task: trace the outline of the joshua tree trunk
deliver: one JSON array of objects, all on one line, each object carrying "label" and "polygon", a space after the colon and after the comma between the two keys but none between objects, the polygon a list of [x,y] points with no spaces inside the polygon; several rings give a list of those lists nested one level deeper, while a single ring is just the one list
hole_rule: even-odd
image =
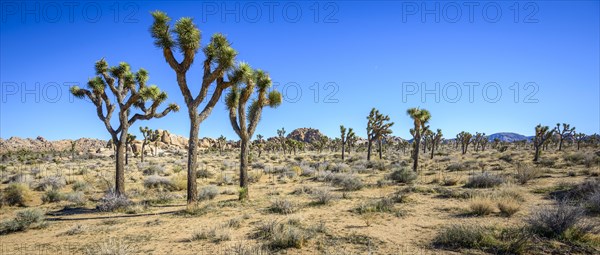
[{"label": "joshua tree trunk", "polygon": [[197,195],[196,172],[197,164],[198,146],[199,124],[200,124],[199,117],[197,113],[197,110],[190,107],[188,107],[189,111],[190,123],[190,132],[188,144],[188,169],[187,192],[187,204],[197,201]]},{"label": "joshua tree trunk", "polygon": [[247,140],[242,138],[241,140],[240,157],[240,188],[244,191],[240,192],[240,200],[244,200],[249,198],[248,179],[248,152],[249,148]]},{"label": "joshua tree trunk", "polygon": [[371,151],[372,143],[369,139],[367,147],[367,160],[370,161],[371,155]]},{"label": "joshua tree trunk", "polygon": [[382,152],[383,148],[382,147],[382,141],[381,138],[378,142],[379,156],[380,161],[382,158]]},{"label": "joshua tree trunk", "polygon": [[433,159],[434,155],[435,145],[434,143],[431,147],[431,152],[430,159]]},{"label": "joshua tree trunk", "polygon": [[116,157],[115,186],[115,190],[118,195],[125,195],[124,182],[124,173],[126,154],[126,141],[127,137],[126,136],[127,132],[126,130],[121,134],[121,138],[116,144]]},{"label": "joshua tree trunk", "polygon": [[539,148],[540,149],[537,145],[535,148],[534,160],[532,161],[537,162],[538,162],[540,152]]},{"label": "joshua tree trunk", "polygon": [[342,143],[342,154],[341,158],[342,156],[342,161],[344,161],[345,153],[344,155],[345,149],[345,143]]},{"label": "joshua tree trunk", "polygon": [[143,144],[142,142],[141,153],[141,162],[144,162],[144,156],[145,152],[146,140],[144,140]]},{"label": "joshua tree trunk", "polygon": [[417,172],[418,166],[418,156],[419,152],[420,138],[418,139],[414,139],[413,142],[415,147],[413,153],[413,171],[416,172]]}]

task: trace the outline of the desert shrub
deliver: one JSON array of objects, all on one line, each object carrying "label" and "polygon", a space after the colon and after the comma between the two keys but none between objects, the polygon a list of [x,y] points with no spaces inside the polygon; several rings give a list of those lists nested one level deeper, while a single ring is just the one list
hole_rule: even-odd
[{"label": "desert shrub", "polygon": [[84,193],[80,191],[76,191],[78,192],[73,192],[65,194],[63,198],[65,200],[73,204],[78,205],[82,205],[86,203],[86,201]]},{"label": "desert shrub", "polygon": [[90,185],[85,181],[78,180],[73,183],[72,188],[73,191],[80,191],[85,192],[89,190],[90,189]]},{"label": "desert shrub", "polygon": [[104,212],[109,212],[120,211],[126,209],[127,207],[132,205],[132,203],[128,198],[123,195],[119,195],[115,192],[110,191],[112,192],[107,192],[100,200],[97,206],[97,210]]},{"label": "desert shrub", "polygon": [[167,177],[165,177],[157,175],[152,175],[146,177],[143,184],[145,188],[149,189],[153,189],[157,188],[159,189],[174,190],[175,186],[171,180]]},{"label": "desert shrub", "polygon": [[301,171],[300,175],[303,176],[313,176],[315,173],[315,169],[308,165],[300,164]]},{"label": "desert shrub", "polygon": [[219,243],[223,241],[226,241],[231,240],[231,234],[229,229],[225,228],[219,228],[213,227],[213,228],[206,230],[199,231],[194,233],[190,239],[191,241],[204,240],[208,240],[215,243]]},{"label": "desert shrub", "polygon": [[53,203],[61,201],[63,198],[62,194],[59,191],[55,190],[47,190],[42,196],[42,198],[41,198],[44,203]]},{"label": "desert shrub", "polygon": [[452,249],[469,248],[467,249],[489,247],[494,245],[495,239],[491,228],[470,224],[453,224],[442,229],[434,239],[434,245]]},{"label": "desert shrub", "polygon": [[361,179],[357,176],[349,174],[341,173],[333,173],[335,174],[330,174],[325,177],[326,180],[330,181],[333,185],[337,186],[342,187],[343,190],[348,191],[354,191],[359,190],[363,188],[363,184]]},{"label": "desert shrub", "polygon": [[32,193],[26,185],[18,183],[11,183],[3,192],[1,195],[2,203],[11,206],[17,205],[18,206],[26,206],[27,202],[31,201],[32,197]]},{"label": "desert shrub", "polygon": [[237,229],[241,227],[242,219],[244,218],[240,217],[235,217],[237,218],[232,218],[226,221],[223,225],[223,227],[232,228],[233,228]]},{"label": "desert shrub", "polygon": [[27,183],[31,181],[31,176],[28,175],[23,173],[18,173],[14,175],[9,177],[8,179],[8,183],[12,184],[13,183]]},{"label": "desert shrub", "polygon": [[200,189],[198,193],[198,198],[200,201],[207,200],[211,200],[215,198],[219,193],[218,189],[217,187],[213,185],[208,185],[210,186],[205,186]]},{"label": "desert shrub", "polygon": [[494,204],[490,198],[484,197],[478,197],[471,199],[469,206],[470,211],[469,212],[474,215],[481,216],[489,215],[489,214],[493,213],[494,209]]},{"label": "desert shrub", "polygon": [[30,228],[36,228],[41,227],[45,225],[45,220],[44,213],[39,209],[25,209],[17,212],[15,218],[10,220],[7,220],[0,222],[0,235],[20,231],[24,231]]},{"label": "desert shrub", "polygon": [[454,178],[447,175],[444,175],[442,178],[442,185],[445,186],[452,186],[456,185],[459,181],[459,178]]},{"label": "desert shrub", "polygon": [[366,166],[366,168],[370,168],[376,170],[382,171],[386,170],[386,166],[385,161],[381,160],[373,160],[371,161],[367,161]]},{"label": "desert shrub", "polygon": [[391,198],[387,197],[383,197],[383,198],[373,201],[365,203],[361,203],[355,210],[356,213],[361,214],[369,213],[374,212],[393,212],[394,210],[394,200]]},{"label": "desert shrub", "polygon": [[187,175],[185,174],[177,174],[171,177],[172,188],[177,191],[184,190],[187,188]]},{"label": "desert shrub", "polygon": [[216,183],[219,185],[232,185],[234,183],[234,179],[233,179],[232,175],[222,174],[216,179]]},{"label": "desert shrub", "polygon": [[339,173],[346,172],[351,169],[350,168],[347,164],[343,163],[333,163],[328,165],[327,170],[332,171],[330,172]]},{"label": "desert shrub", "polygon": [[402,168],[394,171],[390,174],[388,175],[388,179],[392,180],[398,183],[412,183],[417,178],[417,174],[411,170],[410,170],[406,168]]},{"label": "desert shrub", "polygon": [[579,152],[575,152],[573,153],[565,154],[563,157],[564,161],[569,162],[575,164],[579,164],[584,162],[585,156],[583,153]]},{"label": "desert shrub", "polygon": [[470,177],[468,181],[465,185],[465,187],[470,188],[488,188],[497,186],[503,183],[504,183],[504,179],[502,177],[489,174],[486,172],[484,173],[475,175]]},{"label": "desert shrub", "polygon": [[584,221],[584,209],[580,207],[572,206],[561,200],[556,206],[547,206],[533,211],[528,219],[526,220],[532,233],[545,237],[553,238],[558,237],[564,237],[564,235],[568,230],[584,234],[594,230],[594,224]]},{"label": "desert shrub", "polygon": [[316,189],[310,188],[312,187],[301,185],[303,186],[296,187],[292,193],[290,194],[298,195],[309,194],[313,194],[315,190]]},{"label": "desert shrub", "polygon": [[290,201],[286,199],[283,199],[279,198],[274,200],[269,208],[270,211],[274,213],[285,214],[289,214],[294,213],[297,209],[295,204],[294,204]]},{"label": "desert shrub", "polygon": [[206,168],[201,168],[196,171],[196,177],[199,178],[211,178],[215,175],[213,173]]},{"label": "desert shrub", "polygon": [[538,164],[545,167],[553,167],[555,164],[555,160],[550,158],[543,158],[538,160]]},{"label": "desert shrub", "polygon": [[141,172],[145,175],[161,175],[166,173],[166,169],[162,166],[158,165],[150,165]]},{"label": "desert shrub", "polygon": [[513,161],[512,156],[508,154],[506,154],[501,156],[500,155],[499,159],[504,161],[508,163],[512,163]]},{"label": "desert shrub", "polygon": [[95,244],[90,247],[86,248],[85,253],[87,255],[109,255],[107,254],[116,255],[122,255],[133,254],[134,248],[127,244],[124,240],[115,238],[110,238],[106,240]]},{"label": "desert shrub", "polygon": [[442,198],[447,198],[466,199],[471,198],[473,192],[468,190],[464,191],[463,190],[453,189],[442,187],[437,187],[433,190],[438,194],[437,197]]},{"label": "desert shrub", "polygon": [[249,183],[255,183],[259,182],[263,175],[263,172],[261,171],[252,171],[248,173],[248,179]]},{"label": "desert shrub", "polygon": [[513,199],[505,198],[497,202],[497,205],[499,209],[501,214],[508,217],[512,216],[520,210],[521,204],[517,201]]},{"label": "desert shrub", "polygon": [[467,166],[465,164],[458,162],[453,163],[449,164],[446,168],[447,171],[462,171],[467,169]]},{"label": "desert shrub", "polygon": [[87,231],[87,227],[85,225],[77,224],[73,226],[64,233],[66,235],[75,235],[83,233]]},{"label": "desert shrub", "polygon": [[585,206],[588,211],[593,214],[600,214],[600,190],[598,190],[596,191],[590,195],[585,203]]},{"label": "desert shrub", "polygon": [[328,204],[334,198],[332,193],[329,191],[325,189],[317,189],[312,192],[312,195],[314,199],[314,203],[317,204],[323,205],[324,204]]},{"label": "desert shrub", "polygon": [[51,189],[54,190],[58,190],[66,186],[66,181],[63,177],[59,176],[49,176],[43,178],[39,181],[37,185],[36,190],[41,191],[46,191]]},{"label": "desert shrub", "polygon": [[152,199],[145,201],[151,204],[167,204],[172,202],[175,198],[175,196],[168,192],[162,191],[158,191]]},{"label": "desert shrub", "polygon": [[529,181],[538,177],[541,175],[541,169],[536,167],[534,167],[527,165],[519,164],[516,169],[515,178],[520,184],[525,184]]},{"label": "desert shrub", "polygon": [[275,221],[268,221],[259,225],[253,236],[256,238],[267,240],[267,246],[273,250],[277,250],[291,248],[300,248],[312,237],[310,233],[296,224],[291,224],[289,221],[280,223]]}]

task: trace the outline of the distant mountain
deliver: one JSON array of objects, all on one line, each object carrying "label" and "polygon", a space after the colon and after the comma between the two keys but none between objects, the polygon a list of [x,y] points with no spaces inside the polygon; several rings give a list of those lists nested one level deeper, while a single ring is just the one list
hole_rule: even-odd
[{"label": "distant mountain", "polygon": [[507,132],[502,132],[504,133],[498,133],[492,134],[488,136],[489,141],[493,141],[496,137],[497,138],[501,141],[506,142],[510,142],[526,140],[531,140],[531,137],[528,137],[520,134]]}]

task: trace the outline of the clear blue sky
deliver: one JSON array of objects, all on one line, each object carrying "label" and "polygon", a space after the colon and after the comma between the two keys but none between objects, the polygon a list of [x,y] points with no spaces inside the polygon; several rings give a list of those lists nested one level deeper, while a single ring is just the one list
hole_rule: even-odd
[{"label": "clear blue sky", "polygon": [[[340,124],[354,128],[360,136],[365,136],[366,116],[373,106],[392,118],[394,135],[408,137],[411,123],[405,112],[410,107],[424,107],[432,113],[431,128],[441,128],[448,138],[463,130],[471,132],[516,132],[530,136],[538,123],[552,126],[559,122],[572,123],[581,133],[600,133],[600,51],[600,4],[596,1],[535,2],[531,6],[522,1],[517,8],[512,1],[468,6],[459,1],[457,6],[442,2],[380,2],[342,2],[329,5],[325,2],[288,2],[273,6],[260,2],[194,3],[186,1],[164,3],[160,2],[101,3],[84,1],[73,7],[66,2],[18,2],[2,1],[0,77],[1,81],[0,138],[40,136],[50,139],[89,137],[109,139],[90,102],[70,98],[67,85],[72,82],[84,85],[94,74],[93,63],[104,56],[112,66],[126,60],[136,70],[142,66],[150,72],[150,83],[158,85],[170,94],[167,101],[179,103],[183,110],[159,120],[138,121],[132,129],[136,133],[140,125],[169,130],[173,133],[187,136],[189,127],[187,113],[172,70],[167,65],[160,50],[155,48],[148,30],[152,22],[149,12],[158,9],[167,12],[174,20],[184,16],[193,16],[202,32],[203,46],[214,32],[224,33],[239,53],[238,59],[268,71],[286,98],[278,109],[266,108],[256,133],[272,137],[282,127],[289,131],[299,127],[315,127],[329,136],[338,136]],[[200,136],[237,138],[228,121],[225,107],[221,102],[200,128]],[[201,71],[198,58],[187,76],[193,92],[197,93]],[[414,92],[415,84],[425,83],[432,92],[422,100],[420,91]],[[469,82],[475,82],[473,100],[469,99]],[[489,90],[486,98],[481,94],[484,86]],[[519,92],[515,102],[516,88],[513,83],[519,83]],[[315,96],[315,84],[319,84],[319,94]],[[502,95],[497,97],[496,88],[502,89]],[[457,86],[461,88],[461,96],[457,97]],[[441,83],[436,91],[435,82]]]}]

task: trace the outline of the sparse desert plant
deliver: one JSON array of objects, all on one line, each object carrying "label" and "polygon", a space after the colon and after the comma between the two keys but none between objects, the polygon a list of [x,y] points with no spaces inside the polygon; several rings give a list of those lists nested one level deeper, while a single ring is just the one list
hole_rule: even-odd
[{"label": "sparse desert plant", "polygon": [[501,214],[505,216],[510,217],[519,211],[521,207],[521,204],[517,201],[513,199],[505,198],[500,200],[497,202],[498,210],[499,208]]},{"label": "sparse desert plant", "polygon": [[485,216],[490,214],[493,213],[495,206],[493,202],[490,198],[486,197],[476,197],[471,199],[469,206],[470,211],[469,212],[474,215],[481,216]]},{"label": "sparse desert plant", "polygon": [[41,198],[44,203],[51,203],[60,202],[63,198],[63,196],[59,191],[51,189],[51,190],[46,191]]},{"label": "sparse desert plant", "polygon": [[329,191],[325,189],[315,189],[312,193],[312,195],[315,201],[313,202],[316,204],[322,205],[327,204],[331,201],[332,201],[334,197],[332,193]]},{"label": "sparse desert plant", "polygon": [[32,200],[32,194],[27,185],[17,183],[12,183],[1,193],[2,203],[11,206],[17,205],[18,206],[26,206],[27,203]]},{"label": "sparse desert plant", "polygon": [[83,192],[79,191],[75,192],[68,193],[63,196],[64,200],[76,205],[81,205],[85,204],[87,200],[86,201],[85,195]]},{"label": "sparse desert plant", "polygon": [[204,240],[208,240],[215,243],[219,243],[223,241],[226,241],[231,240],[231,232],[229,229],[225,228],[220,228],[214,227],[207,230],[203,230],[199,231],[193,233],[192,237],[190,239],[191,241]]},{"label": "sparse desert plant", "polygon": [[79,224],[77,224],[73,226],[64,233],[66,235],[77,235],[83,233],[87,231],[87,227],[85,225]]},{"label": "sparse desert plant", "polygon": [[145,177],[143,184],[145,188],[150,189],[158,189],[173,190],[176,188],[175,187],[172,181],[167,177],[165,177],[157,175],[153,175]]},{"label": "sparse desert plant", "polygon": [[489,188],[497,186],[505,182],[504,178],[484,172],[484,173],[475,175],[470,177],[468,181],[465,185],[465,187],[470,188]]},{"label": "sparse desert plant", "polygon": [[97,209],[102,212],[111,212],[123,210],[132,205],[132,203],[128,198],[123,195],[118,194],[115,192],[110,191],[105,194],[100,200],[97,206]]},{"label": "sparse desert plant", "polygon": [[452,224],[442,229],[434,239],[434,245],[452,249],[469,248],[483,248],[492,246],[495,241],[491,228],[470,224],[469,225],[463,224]]},{"label": "sparse desert plant", "polygon": [[133,248],[127,243],[123,239],[113,238],[108,239],[86,248],[85,253],[87,255],[126,255],[133,254]]},{"label": "sparse desert plant", "polygon": [[303,229],[296,224],[292,224],[288,222],[267,221],[259,225],[253,236],[256,238],[267,240],[267,246],[273,250],[277,250],[291,248],[302,248],[306,241],[312,237],[309,232]]},{"label": "sparse desert plant", "polygon": [[211,200],[215,198],[219,193],[218,189],[217,187],[213,185],[208,185],[210,186],[206,186],[202,187],[198,193],[198,200],[200,201],[207,200]]},{"label": "sparse desert plant", "polygon": [[166,170],[164,166],[158,165],[151,165],[144,169],[142,173],[145,175],[162,175],[166,173]]},{"label": "sparse desert plant", "polygon": [[541,174],[541,169],[536,167],[531,166],[522,164],[518,164],[516,169],[515,178],[520,184],[525,184],[531,180],[536,178],[540,176]]},{"label": "sparse desert plant", "polygon": [[583,234],[590,232],[596,227],[595,224],[584,219],[585,211],[583,208],[569,205],[566,201],[560,201],[556,206],[548,206],[537,209],[533,211],[527,220],[530,230],[534,233],[541,236],[551,238],[560,237],[564,237],[564,234],[568,231],[574,231]]},{"label": "sparse desert plant", "polygon": [[361,203],[355,210],[356,213],[361,214],[376,212],[393,212],[394,210],[394,200],[391,198],[387,197],[383,197],[383,198],[369,202]]},{"label": "sparse desert plant", "polygon": [[413,181],[417,179],[417,175],[416,173],[405,168],[401,168],[394,171],[388,176],[388,179],[390,179],[398,183],[404,183],[408,184],[413,182]]},{"label": "sparse desert plant", "polygon": [[37,228],[45,226],[45,221],[44,212],[37,208],[35,209],[28,209],[22,210],[17,212],[15,218],[10,220],[5,220],[0,223],[0,235],[11,233],[13,232],[24,231],[30,228]]},{"label": "sparse desert plant", "polygon": [[62,188],[66,185],[66,181],[63,177],[59,176],[49,176],[41,179],[38,183],[36,190],[41,191],[54,190],[58,190]]},{"label": "sparse desert plant", "polygon": [[588,196],[588,198],[585,203],[585,206],[588,211],[593,214],[600,214],[600,190],[596,190],[598,191],[593,191],[595,192]]},{"label": "sparse desert plant", "polygon": [[72,185],[72,190],[77,192],[78,191],[84,192],[89,191],[91,187],[90,186],[86,181],[78,180],[79,181],[75,181]]},{"label": "sparse desert plant", "polygon": [[290,214],[294,213],[297,209],[295,204],[290,201],[286,199],[281,198],[277,198],[272,202],[270,207],[269,208],[270,211],[274,213],[285,214]]},{"label": "sparse desert plant", "polygon": [[447,172],[448,171],[462,171],[467,169],[467,168],[464,163],[458,162],[454,162],[450,164],[446,167]]},{"label": "sparse desert plant", "polygon": [[171,177],[172,189],[178,191],[185,190],[187,185],[187,176],[183,174],[175,174],[175,175]]}]

